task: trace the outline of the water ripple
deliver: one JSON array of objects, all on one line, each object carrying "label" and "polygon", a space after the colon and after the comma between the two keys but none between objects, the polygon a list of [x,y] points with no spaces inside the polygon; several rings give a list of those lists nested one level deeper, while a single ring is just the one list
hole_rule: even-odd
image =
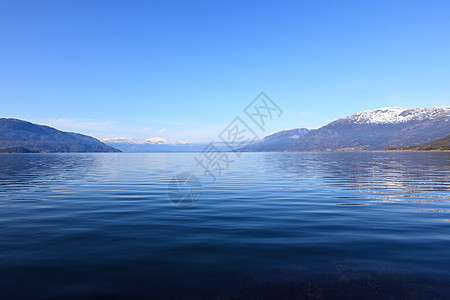
[{"label": "water ripple", "polygon": [[[339,298],[344,295],[367,298],[447,298],[450,274],[450,226],[450,153],[332,152],[302,152],[298,153],[243,153],[215,183],[196,166],[193,153],[123,154],[0,154],[0,298],[86,298],[91,297],[172,298],[185,293],[187,298],[242,298],[264,296],[268,298]],[[183,210],[174,206],[167,195],[167,186],[173,176],[183,172],[192,172],[202,181],[203,195],[195,206]]]}]

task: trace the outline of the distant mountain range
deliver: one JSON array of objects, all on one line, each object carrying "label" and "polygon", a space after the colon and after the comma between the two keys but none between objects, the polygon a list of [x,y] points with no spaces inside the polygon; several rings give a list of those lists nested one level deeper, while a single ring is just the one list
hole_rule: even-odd
[{"label": "distant mountain range", "polygon": [[40,125],[17,119],[12,119],[0,118],[0,148],[5,148],[1,152],[18,152],[22,153],[31,152],[120,152],[119,150],[107,145],[92,137],[76,133],[60,131],[48,126]]},{"label": "distant mountain range", "polygon": [[447,136],[443,138],[433,142],[420,145],[414,145],[405,147],[395,148],[390,148],[386,150],[388,150],[417,151],[450,151],[450,135],[447,135]]},{"label": "distant mountain range", "polygon": [[158,137],[152,138],[148,138],[144,140],[140,140],[127,138],[122,138],[118,137],[120,138],[108,138],[102,139],[102,142],[106,143],[117,144],[125,144],[146,145],[185,145],[189,144],[188,142],[178,141],[173,141]]},{"label": "distant mountain range", "polygon": [[[389,107],[358,112],[332,122],[318,129],[313,130],[302,128],[280,131],[255,142],[248,146],[244,151],[334,151],[357,150],[384,150],[388,148],[398,148],[408,150],[417,149],[409,146],[415,144],[418,150],[432,150],[445,149],[450,131],[450,106],[443,107],[413,108]],[[0,152],[13,152],[17,153],[36,152],[180,152],[194,152],[203,151],[208,144],[192,143],[181,141],[173,141],[158,137],[141,140],[125,138],[111,138],[100,141],[92,137],[80,134],[60,131],[53,128],[16,119],[0,119]],[[225,143],[215,142],[215,147],[222,151],[228,151],[229,147]]]},{"label": "distant mountain range", "polygon": [[118,149],[124,152],[178,152],[201,151],[206,145],[200,145],[192,144],[187,142],[179,141],[173,141],[158,137],[154,138],[149,138],[144,140],[140,140],[127,138],[110,138],[102,139],[102,142],[110,146]]},{"label": "distant mountain range", "polygon": [[444,137],[450,133],[450,106],[442,107],[418,108],[409,108],[391,107],[362,111],[332,122],[316,130],[298,129],[288,130],[276,133],[261,140],[248,147],[247,151],[315,151],[338,150],[382,150],[389,148],[421,144],[431,142]]},{"label": "distant mountain range", "polygon": [[[102,139],[102,142],[110,146],[118,149],[124,152],[139,152],[143,153],[150,152],[199,152],[204,150],[208,145],[208,143],[192,143],[181,141],[173,141],[158,137],[141,140],[126,138],[120,138],[110,138]],[[228,146],[220,142],[213,143],[217,149],[224,151],[228,151]]]}]

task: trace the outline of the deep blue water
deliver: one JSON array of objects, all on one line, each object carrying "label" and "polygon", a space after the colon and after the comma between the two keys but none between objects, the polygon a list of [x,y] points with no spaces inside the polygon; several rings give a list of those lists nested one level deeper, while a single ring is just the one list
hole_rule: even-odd
[{"label": "deep blue water", "polygon": [[[301,298],[321,299],[340,298],[405,299],[450,299],[450,153],[382,152],[301,152],[297,153],[244,153],[213,183],[195,163],[195,153],[110,154],[0,154],[0,299],[22,298],[33,299],[46,298],[180,298],[184,299]],[[200,179],[203,189],[201,197],[193,208],[179,208],[170,201],[166,192],[173,175],[189,171]]]}]

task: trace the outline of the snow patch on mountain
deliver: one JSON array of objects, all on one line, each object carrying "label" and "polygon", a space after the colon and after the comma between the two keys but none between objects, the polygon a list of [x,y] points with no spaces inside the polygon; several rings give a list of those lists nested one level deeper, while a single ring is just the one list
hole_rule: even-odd
[{"label": "snow patch on mountain", "polygon": [[289,137],[289,138],[294,139],[299,139],[300,137],[300,135],[296,135],[298,134],[290,136]]},{"label": "snow patch on mountain", "polygon": [[393,107],[388,107],[371,110],[360,111],[349,116],[343,119],[351,121],[356,124],[390,124],[403,123],[413,121],[421,121],[427,119],[434,119],[435,117],[450,116],[450,106],[443,106],[441,107],[417,108]]}]

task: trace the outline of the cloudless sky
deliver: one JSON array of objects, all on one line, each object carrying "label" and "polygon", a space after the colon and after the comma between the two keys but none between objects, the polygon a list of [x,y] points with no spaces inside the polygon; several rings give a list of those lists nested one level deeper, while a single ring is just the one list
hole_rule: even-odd
[{"label": "cloudless sky", "polygon": [[269,124],[267,133],[299,127],[317,128],[333,120],[361,110],[390,106],[420,107],[450,105],[450,1],[396,1],[169,1],[32,1],[12,0],[0,2],[0,117],[14,117],[91,135],[100,138],[119,136],[141,138],[160,136],[165,138],[198,142],[207,142],[214,139],[231,120],[242,114],[242,109],[263,90],[285,111],[283,115]]}]

